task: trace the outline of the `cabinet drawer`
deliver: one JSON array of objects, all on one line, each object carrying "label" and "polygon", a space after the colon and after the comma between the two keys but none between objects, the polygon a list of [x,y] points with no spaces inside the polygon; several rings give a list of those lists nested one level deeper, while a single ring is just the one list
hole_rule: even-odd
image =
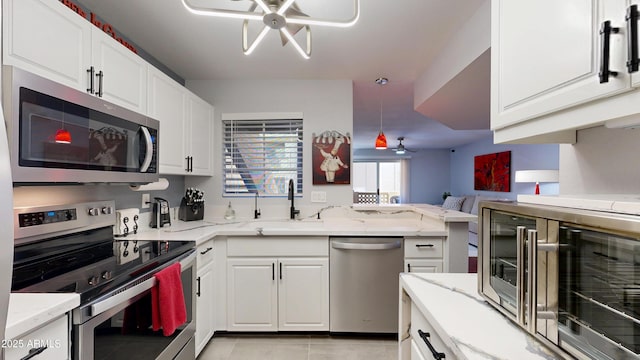
[{"label": "cabinet drawer", "polygon": [[229,237],[227,243],[227,256],[231,257],[236,256],[270,256],[274,257],[287,256],[328,256],[329,250],[328,237],[300,237],[295,236],[271,237],[260,236],[258,237]]},{"label": "cabinet drawer", "polygon": [[443,258],[443,237],[426,237],[424,238],[405,238],[405,257],[422,258]]},{"label": "cabinet drawer", "polygon": [[197,264],[198,268],[201,268],[212,262],[214,257],[214,252],[213,248],[214,244],[213,240],[209,240],[197,247]]},{"label": "cabinet drawer", "polygon": [[17,339],[8,340],[3,346],[5,347],[5,360],[18,360],[23,358],[28,355],[30,351],[40,348],[47,347],[39,354],[31,358],[35,360],[41,359],[54,360],[69,359],[69,330],[67,316],[65,315]]},{"label": "cabinet drawer", "polygon": [[[447,347],[442,339],[441,335],[436,332],[434,328],[426,319],[412,301],[411,308],[411,335],[412,339],[416,344],[419,351],[425,359],[430,359],[434,358],[430,349],[425,341],[420,335],[419,331],[429,335],[428,340],[436,352],[440,353],[444,353],[447,360],[456,359],[456,358],[452,351]],[[412,354],[414,350],[412,348]]]}]

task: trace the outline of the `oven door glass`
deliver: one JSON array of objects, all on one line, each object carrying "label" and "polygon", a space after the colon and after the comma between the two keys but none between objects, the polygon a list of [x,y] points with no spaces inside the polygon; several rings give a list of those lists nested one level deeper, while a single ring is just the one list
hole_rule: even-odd
[{"label": "oven door glass", "polygon": [[640,240],[561,223],[559,233],[560,250],[558,288],[559,296],[558,327],[561,346],[579,349],[594,358],[613,359],[637,359],[640,355]]},{"label": "oven door glass", "polygon": [[[524,325],[524,309],[526,296],[524,292],[527,288],[527,243],[526,238],[527,230],[536,230],[536,219],[494,210],[487,209],[483,210],[489,213],[489,224],[485,228],[485,239],[489,239],[487,246],[488,254],[486,258],[489,262],[488,267],[489,276],[488,280],[492,298],[518,319]],[[486,294],[489,289],[482,289]]]},{"label": "oven door glass", "polygon": [[193,302],[193,267],[187,267],[181,274],[184,296],[187,309],[187,322],[181,326],[170,336],[163,336],[162,330],[153,331],[151,327],[151,294],[150,290],[136,297],[133,302],[123,310],[114,314],[97,325],[84,330],[93,332],[93,360],[135,360],[172,359],[178,353],[193,334],[185,334],[193,331],[194,326],[192,322],[193,310],[192,306]]},{"label": "oven door glass", "polygon": [[152,161],[157,131],[117,117],[83,107],[66,101],[25,88],[20,88],[20,133],[19,166],[126,172],[140,172],[155,171]]}]

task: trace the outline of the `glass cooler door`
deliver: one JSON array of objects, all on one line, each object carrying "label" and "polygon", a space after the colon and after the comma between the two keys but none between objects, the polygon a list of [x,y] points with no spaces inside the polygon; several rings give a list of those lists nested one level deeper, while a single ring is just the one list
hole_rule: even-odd
[{"label": "glass cooler door", "polygon": [[612,359],[637,359],[640,355],[640,240],[561,223],[559,231],[560,248],[558,286],[558,325],[560,345],[564,348],[581,349],[593,358]]}]

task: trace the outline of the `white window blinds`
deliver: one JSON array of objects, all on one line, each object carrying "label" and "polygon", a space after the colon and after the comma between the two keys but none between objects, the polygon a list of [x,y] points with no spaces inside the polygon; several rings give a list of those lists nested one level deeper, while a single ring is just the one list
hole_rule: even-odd
[{"label": "white window blinds", "polygon": [[262,120],[223,120],[224,133],[223,138],[224,170],[223,195],[237,195],[258,193],[267,196],[287,195],[288,191],[288,185],[290,178],[295,182],[294,191],[297,195],[302,193],[302,153],[303,123],[302,119],[274,119]]}]

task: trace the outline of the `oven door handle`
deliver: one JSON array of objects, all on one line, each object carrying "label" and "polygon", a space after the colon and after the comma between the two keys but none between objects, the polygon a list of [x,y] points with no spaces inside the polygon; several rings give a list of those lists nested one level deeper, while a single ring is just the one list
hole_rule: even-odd
[{"label": "oven door handle", "polygon": [[[91,305],[90,310],[91,316],[96,316],[107,310],[108,310],[125,301],[143,293],[156,285],[156,280],[154,276],[137,285],[96,303]],[[187,267],[192,267],[195,263],[196,255],[196,251],[191,251],[189,255],[180,260],[181,268],[183,272]]]}]

